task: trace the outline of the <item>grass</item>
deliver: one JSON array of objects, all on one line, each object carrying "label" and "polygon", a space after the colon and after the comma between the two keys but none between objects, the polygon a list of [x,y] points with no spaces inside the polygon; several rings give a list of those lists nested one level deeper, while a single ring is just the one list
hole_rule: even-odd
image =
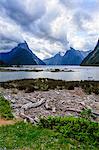
[{"label": "grass", "polygon": [[41,128],[41,129],[36,126],[32,126],[31,124],[27,123],[19,122],[21,123],[17,123],[17,124],[4,127],[0,127],[0,148],[2,149],[6,148],[7,149],[23,149],[40,150],[56,150],[60,149],[65,150],[66,148],[73,147],[75,148],[76,147],[75,144],[76,142],[71,139],[65,139],[62,135],[57,132],[51,131],[53,130],[47,129]]},{"label": "grass", "polygon": [[[39,124],[35,125],[35,126],[29,123],[19,122],[16,123],[12,125],[0,126],[0,148],[1,150],[5,149],[10,150],[16,149],[17,150],[65,150],[92,150],[97,150],[99,149],[99,145],[98,141],[99,137],[99,123],[93,122],[87,119],[82,118],[66,117],[50,117],[46,118],[41,118]],[[9,102],[2,97],[0,97],[0,116],[4,118],[9,119],[13,118],[13,116],[11,112],[11,108]],[[91,111],[87,110],[83,112],[82,113],[83,117],[90,116]]]},{"label": "grass", "polygon": [[82,150],[86,149],[91,150],[98,150],[99,146],[98,144],[99,132],[99,124],[97,123],[90,122],[86,120],[73,118],[67,117],[59,119],[59,118],[49,118],[41,120],[40,124],[35,126],[29,123],[19,122],[13,125],[5,126],[0,127],[0,148],[3,149],[9,149],[11,150],[16,149],[21,150],[25,149],[34,150]]},{"label": "grass", "polygon": [[97,118],[95,114],[93,114],[91,109],[83,109],[80,114],[81,117],[86,119],[90,121],[92,119],[96,119]]},{"label": "grass", "polygon": [[11,110],[10,103],[1,96],[0,97],[0,118],[11,119],[13,119],[13,115]]}]

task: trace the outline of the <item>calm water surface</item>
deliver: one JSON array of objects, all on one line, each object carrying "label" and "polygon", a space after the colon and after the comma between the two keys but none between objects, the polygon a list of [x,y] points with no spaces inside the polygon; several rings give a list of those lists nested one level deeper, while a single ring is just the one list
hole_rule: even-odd
[{"label": "calm water surface", "polygon": [[[90,67],[74,66],[29,66],[27,67],[25,66],[21,68],[9,68],[12,69],[18,70],[15,72],[10,72],[6,71],[4,72],[0,72],[0,82],[8,81],[10,80],[21,79],[25,79],[34,78],[32,79],[39,78],[47,78],[56,79],[60,79],[68,81],[73,81],[88,80],[92,80],[99,81],[99,67]],[[22,70],[26,69],[31,70],[31,69],[35,69],[44,70],[42,71],[36,72],[32,71],[34,72],[20,71],[18,71],[20,69]],[[63,71],[59,72],[51,72],[50,69],[56,69],[67,70],[67,72]],[[71,70],[73,71],[70,71]]]}]

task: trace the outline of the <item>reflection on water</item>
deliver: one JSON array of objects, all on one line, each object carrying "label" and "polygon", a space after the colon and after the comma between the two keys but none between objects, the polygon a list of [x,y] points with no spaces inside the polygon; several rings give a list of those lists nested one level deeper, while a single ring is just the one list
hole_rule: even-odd
[{"label": "reflection on water", "polygon": [[[79,80],[77,81],[84,80],[94,80],[99,81],[99,67],[90,67],[74,66],[30,66],[26,67],[26,66],[23,68],[24,67],[20,68],[12,68],[15,69],[40,69],[44,71],[34,72],[19,71],[13,72],[0,72],[0,80],[1,82],[4,81],[19,79],[23,79],[26,78],[24,79],[35,78],[45,78],[60,79],[68,81],[75,81]],[[69,70],[73,70],[69,72],[63,72],[65,71],[60,72],[56,72],[46,71],[51,69],[56,69],[67,70],[65,69]]]}]

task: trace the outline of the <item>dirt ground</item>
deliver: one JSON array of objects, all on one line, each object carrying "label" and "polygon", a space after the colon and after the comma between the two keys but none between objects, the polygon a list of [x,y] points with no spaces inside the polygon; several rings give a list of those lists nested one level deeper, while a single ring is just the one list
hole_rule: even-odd
[{"label": "dirt ground", "polygon": [[15,123],[15,121],[13,120],[8,120],[0,119],[0,126],[5,125],[10,125]]}]

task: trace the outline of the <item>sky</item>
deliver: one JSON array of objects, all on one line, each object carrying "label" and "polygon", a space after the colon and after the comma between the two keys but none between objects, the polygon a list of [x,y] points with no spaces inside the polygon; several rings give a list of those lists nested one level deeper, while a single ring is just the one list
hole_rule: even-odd
[{"label": "sky", "polygon": [[38,57],[42,59],[51,57],[52,56],[59,52],[65,52],[70,46],[76,49],[85,51],[88,50],[93,50],[99,37],[99,0],[0,0],[0,50],[3,51],[8,51],[15,47],[17,44],[22,42],[25,40],[28,44],[30,48]]}]

